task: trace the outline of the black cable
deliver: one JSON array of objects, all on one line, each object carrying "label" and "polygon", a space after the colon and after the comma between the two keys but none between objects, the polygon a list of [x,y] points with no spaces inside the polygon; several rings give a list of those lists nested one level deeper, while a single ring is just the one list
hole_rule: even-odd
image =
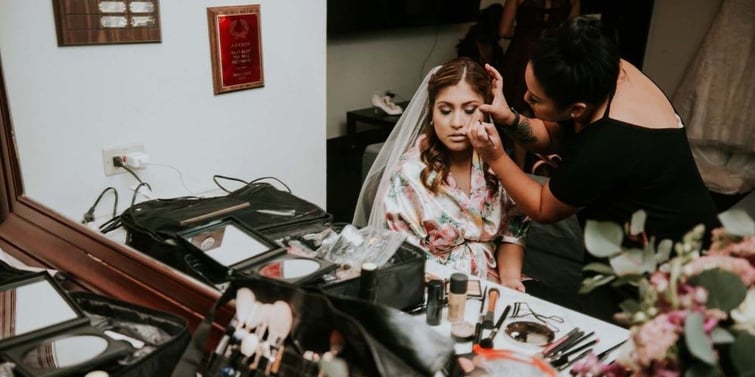
[{"label": "black cable", "polygon": [[152,190],[152,189],[148,182],[140,182],[135,188],[132,197],[131,201],[131,205],[132,207],[135,203],[136,198],[140,188],[144,186],[146,186],[151,192]]},{"label": "black cable", "polygon": [[129,167],[124,164],[121,164],[120,167],[124,169],[128,172],[138,181],[140,185],[144,183],[136,173]]},{"label": "black cable", "polygon": [[112,217],[116,217],[118,201],[118,192],[114,187],[110,186],[102,190],[102,191],[98,196],[94,203],[90,208],[83,216],[82,220],[82,224],[86,224],[94,221],[94,213],[96,208],[100,201],[103,197],[108,191],[112,191],[114,196],[113,214]]},{"label": "black cable", "polygon": [[267,179],[271,179],[276,181],[286,188],[287,192],[290,193],[292,192],[289,186],[279,179],[275,177],[269,176],[265,177],[262,177],[255,179],[247,184],[251,185],[259,181]]},{"label": "black cable", "polygon": [[249,184],[249,183],[241,179],[237,178],[220,175],[213,175],[213,180],[215,183],[219,188],[227,193],[231,193],[231,191],[227,189],[219,183],[218,179],[222,179],[234,181],[239,182],[244,184],[245,186]]}]

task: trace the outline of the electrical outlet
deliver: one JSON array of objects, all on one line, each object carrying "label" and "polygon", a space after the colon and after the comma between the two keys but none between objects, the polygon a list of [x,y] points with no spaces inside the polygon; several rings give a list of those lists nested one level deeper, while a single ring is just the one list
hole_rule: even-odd
[{"label": "electrical outlet", "polygon": [[104,172],[106,176],[109,176],[118,174],[127,173],[125,169],[119,167],[115,167],[113,163],[113,157],[118,156],[123,156],[128,153],[137,152],[144,152],[144,145],[131,145],[133,146],[117,147],[107,149],[103,149],[102,154],[103,158]]}]

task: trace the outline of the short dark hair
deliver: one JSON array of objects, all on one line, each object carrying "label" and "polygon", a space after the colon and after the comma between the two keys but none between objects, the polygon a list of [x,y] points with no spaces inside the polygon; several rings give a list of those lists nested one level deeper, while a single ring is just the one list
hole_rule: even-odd
[{"label": "short dark hair", "polygon": [[577,102],[596,104],[601,102],[614,92],[620,68],[620,56],[615,43],[598,20],[585,17],[578,17],[565,22],[555,29],[546,30],[534,46],[530,60],[535,77],[543,88],[547,96],[555,101],[558,106],[564,107]]}]

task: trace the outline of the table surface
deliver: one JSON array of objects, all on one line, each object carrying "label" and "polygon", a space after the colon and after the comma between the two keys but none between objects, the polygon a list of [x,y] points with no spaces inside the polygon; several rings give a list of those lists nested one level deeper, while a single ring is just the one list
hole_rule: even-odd
[{"label": "table surface", "polygon": [[[590,339],[598,338],[598,342],[592,349],[597,354],[626,340],[630,334],[628,330],[607,322],[591,317],[567,308],[545,301],[533,296],[510,289],[484,279],[481,283],[483,289],[497,288],[501,292],[496,304],[494,319],[498,319],[506,306],[515,302],[526,302],[537,313],[545,316],[554,315],[563,318],[563,323],[550,322],[554,327],[559,328],[554,337],[558,338],[578,326],[582,331],[592,331],[596,333]],[[507,324],[521,319],[512,319],[510,314],[494,339],[495,349],[504,349],[511,350],[528,355],[533,355],[542,351],[542,347],[523,344],[515,341],[505,334],[504,330]],[[476,323],[479,317],[481,300],[473,299],[468,299],[465,308],[465,320],[472,324]],[[426,264],[426,273],[432,274],[442,278],[447,278],[455,271],[434,261],[429,260]],[[431,327],[441,334],[449,336],[451,325],[447,319],[447,306],[443,309],[441,325]],[[463,354],[471,352],[472,342],[456,343],[456,354]],[[559,376],[569,376],[569,367],[560,372]],[[617,352],[613,352],[606,360],[612,360]],[[483,337],[488,335],[491,330],[483,330]],[[421,314],[422,319],[424,322],[424,314]]]}]

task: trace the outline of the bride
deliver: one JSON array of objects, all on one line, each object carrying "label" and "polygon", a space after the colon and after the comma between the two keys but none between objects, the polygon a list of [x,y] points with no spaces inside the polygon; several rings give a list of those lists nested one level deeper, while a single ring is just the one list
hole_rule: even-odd
[{"label": "bride", "polygon": [[457,58],[435,68],[427,75],[381,150],[367,176],[358,201],[354,224],[385,228],[407,234],[409,241],[424,249],[438,262],[463,272],[498,282],[513,289],[524,291],[521,276],[524,240],[529,222],[502,188],[496,177],[472,147],[465,133],[471,123],[482,119],[483,115],[479,108],[490,96],[490,77],[481,65],[468,58]]}]

